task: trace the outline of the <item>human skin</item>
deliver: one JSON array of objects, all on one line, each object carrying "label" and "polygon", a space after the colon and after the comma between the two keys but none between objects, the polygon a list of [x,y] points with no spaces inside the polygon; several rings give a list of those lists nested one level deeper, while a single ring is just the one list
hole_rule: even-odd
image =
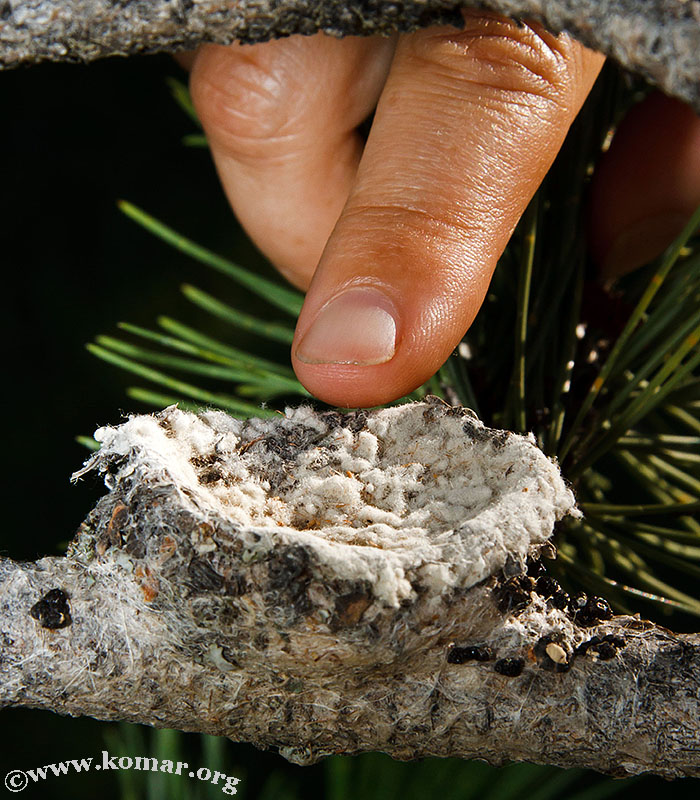
[{"label": "human skin", "polygon": [[[494,267],[524,209],[549,168],[602,66],[603,57],[564,35],[554,36],[536,24],[518,23],[491,13],[464,11],[465,28],[435,27],[391,38],[292,37],[257,45],[205,46],[184,60],[191,69],[191,90],[223,187],[237,216],[257,245],[290,281],[307,292],[292,346],[292,364],[301,382],[315,397],[342,407],[376,406],[411,392],[437,370],[460,341],[482,304]],[[590,217],[590,250],[608,280],[653,258],[674,238],[700,201],[700,119],[683,103],[655,94],[633,112],[619,130],[595,177]],[[356,129],[375,108],[375,114],[366,143]]]}]

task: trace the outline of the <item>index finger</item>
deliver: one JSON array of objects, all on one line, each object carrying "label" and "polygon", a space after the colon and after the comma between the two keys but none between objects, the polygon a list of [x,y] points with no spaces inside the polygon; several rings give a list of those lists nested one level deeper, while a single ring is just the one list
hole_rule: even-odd
[{"label": "index finger", "polygon": [[534,25],[522,25],[494,14],[465,12],[466,29],[430,28],[400,39],[353,189],[317,268],[298,323],[293,350],[293,365],[304,387],[326,402],[347,407],[378,405],[402,396],[423,383],[442,365],[471,323],[485,295],[491,274],[518,220],[545,175],[604,60],[565,35],[557,37]]}]

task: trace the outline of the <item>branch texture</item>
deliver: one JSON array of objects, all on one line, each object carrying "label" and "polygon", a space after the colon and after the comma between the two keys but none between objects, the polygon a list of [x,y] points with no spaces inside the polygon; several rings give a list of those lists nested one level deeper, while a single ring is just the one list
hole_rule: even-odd
[{"label": "branch texture", "polygon": [[377,0],[169,0],[0,0],[0,67],[47,60],[89,61],[100,57],[192,48],[203,42],[258,42],[299,33],[307,35],[322,31],[335,36],[387,34],[393,31],[409,31],[432,24],[462,25],[460,7],[480,7],[518,18],[537,20],[556,33],[566,30],[585,44],[608,55],[669,93],[687,100],[700,113],[700,0],[545,0],[406,0],[400,3]]},{"label": "branch texture", "polygon": [[554,555],[548,540],[556,520],[578,511],[556,468],[528,438],[485,428],[469,411],[432,401],[348,416],[299,408],[276,420],[235,420],[218,411],[194,415],[172,408],[97,432],[103,447],[80,474],[97,469],[110,489],[84,522],[66,557],[28,563],[0,562],[1,653],[0,706],[34,706],[68,714],[128,720],[231,737],[278,750],[295,763],[309,764],[328,754],[382,750],[399,759],[439,756],[479,757],[496,764],[513,759],[585,767],[620,776],[649,771],[668,777],[700,774],[700,635],[677,635],[632,616],[613,617],[604,599],[565,596],[543,569],[540,557]]}]

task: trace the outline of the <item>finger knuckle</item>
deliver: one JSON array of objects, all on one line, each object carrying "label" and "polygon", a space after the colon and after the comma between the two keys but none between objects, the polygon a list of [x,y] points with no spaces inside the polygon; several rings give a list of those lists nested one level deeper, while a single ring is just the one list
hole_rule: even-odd
[{"label": "finger knuckle", "polygon": [[464,12],[465,26],[463,30],[444,28],[428,30],[425,36],[418,36],[413,39],[414,54],[417,60],[440,76],[447,91],[462,95],[475,95],[499,99],[505,103],[528,104],[540,104],[544,101],[562,106],[570,101],[575,86],[577,61],[574,42],[566,36],[555,36],[536,26],[518,22],[492,14]]},{"label": "finger knuckle", "polygon": [[274,63],[253,48],[240,47],[225,53],[214,53],[193,71],[191,82],[192,99],[203,126],[209,137],[214,139],[234,157],[243,160],[264,157],[283,139],[290,135],[294,120],[294,106],[289,101],[290,95],[283,70],[275,69]]}]

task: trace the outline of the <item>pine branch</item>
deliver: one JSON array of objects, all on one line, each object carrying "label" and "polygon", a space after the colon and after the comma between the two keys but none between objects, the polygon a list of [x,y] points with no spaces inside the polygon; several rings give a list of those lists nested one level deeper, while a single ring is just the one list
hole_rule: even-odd
[{"label": "pine branch", "polygon": [[700,112],[700,2],[696,0],[647,0],[643,4],[623,0],[475,0],[411,0],[395,3],[325,0],[319,3],[308,0],[260,0],[232,3],[227,0],[45,0],[1,0],[0,5],[0,65],[7,67],[44,60],[88,61],[106,56],[191,48],[205,41],[228,43],[235,39],[245,42],[259,42],[296,33],[309,34],[321,31],[337,36],[362,35],[412,30],[435,23],[461,25],[460,7],[485,7],[506,15],[540,21],[556,33],[566,29],[585,44],[615,58],[621,65],[643,76],[667,92],[685,99]]},{"label": "pine branch", "polygon": [[[524,562],[546,544],[554,519],[572,511],[572,497],[553,466],[527,438],[484,428],[471,413],[434,401],[354,414],[300,412],[275,420],[235,421],[216,411],[197,417],[173,409],[97,433],[103,444],[90,466],[103,474],[110,491],[89,515],[65,558],[46,558],[32,564],[0,560],[0,599],[3,609],[0,703],[217,734],[277,749],[295,763],[311,763],[324,755],[379,750],[401,759],[437,756],[477,757],[495,763],[522,760],[592,768],[618,777],[648,771],[665,776],[700,776],[697,721],[700,717],[700,635],[677,635],[633,616],[613,616],[601,598],[565,598],[538,561]],[[398,523],[389,507],[374,525],[355,517],[372,505],[364,493],[375,492],[374,508],[409,503]],[[471,497],[475,507],[461,509],[462,525],[443,519],[454,491],[464,504]],[[353,480],[362,485],[355,508],[342,509],[351,500]],[[284,525],[274,515],[292,514]],[[461,475],[466,487],[453,486]]]}]

